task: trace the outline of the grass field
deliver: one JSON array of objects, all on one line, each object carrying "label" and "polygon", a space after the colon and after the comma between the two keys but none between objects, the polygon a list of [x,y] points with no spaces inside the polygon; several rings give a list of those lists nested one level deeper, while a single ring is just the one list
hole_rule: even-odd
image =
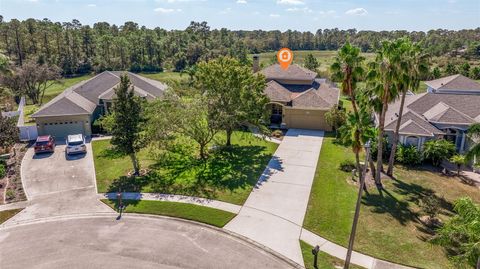
[{"label": "grass field", "polygon": [[[249,133],[235,132],[232,138],[232,147],[228,149],[221,148],[211,151],[210,156],[206,162],[197,159],[197,148],[189,141],[179,141],[182,153],[177,153],[155,158],[148,148],[143,150],[138,155],[142,168],[148,168],[152,172],[147,176],[132,180],[124,176],[132,169],[130,158],[119,156],[110,150],[110,140],[92,141],[93,151],[97,182],[98,192],[106,192],[122,190],[127,191],[157,192],[188,195],[215,199],[241,205],[247,198],[252,188],[257,181],[277,147],[277,145],[256,137]],[[219,133],[214,144],[223,145],[225,136]]]},{"label": "grass field", "polygon": [[[140,201],[132,200],[124,200],[125,210],[122,212],[129,213],[135,213],[146,214],[161,215],[185,219],[204,223],[218,227],[224,227],[236,214],[218,209],[185,203],[158,201],[150,201],[144,200]],[[102,202],[116,210],[117,206],[116,201],[103,199]]]},{"label": "grass field", "polygon": [[[395,170],[395,180],[384,180],[385,191],[379,192],[374,188],[364,195],[362,205],[355,246],[355,250],[383,259],[398,263],[424,268],[453,268],[442,248],[428,242],[432,232],[419,221],[420,216],[425,215],[419,205],[421,198],[436,195],[442,208],[441,219],[447,219],[452,213],[452,203],[457,199],[463,196],[469,196],[480,204],[480,192],[477,188],[461,183],[457,177],[444,177],[432,167],[409,169],[398,165]],[[338,169],[338,164],[345,159],[355,160],[350,149],[336,144],[333,137],[326,137],[323,142],[322,149],[310,195],[310,199],[304,223],[305,228],[341,245],[346,246],[348,241],[355,205],[357,188],[347,180],[351,175]]]},{"label": "grass field", "polygon": [[[336,55],[337,55],[337,51],[321,51],[317,50],[307,51],[300,50],[298,51],[293,51],[294,58],[292,62],[303,66],[305,56],[311,53],[317,59],[320,64],[319,71],[327,71],[333,62]],[[269,52],[257,54],[260,56],[260,65],[265,67],[277,62],[276,55],[277,51]],[[374,55],[373,53],[363,53],[363,56],[368,59],[372,59]]]},{"label": "grass field", "polygon": [[[344,261],[320,251],[317,257],[317,264],[318,268],[323,269],[332,269],[343,268]],[[310,245],[304,241],[300,240],[300,244],[304,261],[305,267],[307,269],[314,269],[314,257],[312,253],[313,246]],[[349,268],[356,269],[360,269],[364,267],[362,267],[351,264]]]},{"label": "grass field", "polygon": [[0,224],[4,223],[6,221],[17,214],[18,213],[24,209],[22,208],[20,209],[15,209],[0,211]]}]

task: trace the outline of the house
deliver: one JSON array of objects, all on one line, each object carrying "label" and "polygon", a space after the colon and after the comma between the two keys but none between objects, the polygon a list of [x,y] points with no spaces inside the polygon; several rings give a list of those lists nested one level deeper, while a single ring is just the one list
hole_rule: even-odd
[{"label": "house", "polygon": [[[294,64],[289,66],[287,70],[282,69],[279,64],[274,64],[260,71],[266,78],[267,82],[267,86],[264,92],[271,101],[266,107],[271,113],[270,122],[272,126],[283,128],[293,128],[330,130],[333,128],[325,121],[325,113],[333,107],[338,106],[340,91],[325,79],[317,78],[317,73]],[[255,62],[259,59],[254,57],[254,66],[258,66]]]},{"label": "house", "polygon": [[[480,123],[480,83],[470,79],[461,75],[456,75],[425,82],[427,86],[427,92],[416,95],[407,95],[405,101],[404,110],[399,131],[399,142],[405,145],[414,145],[421,149],[426,140],[443,138],[454,143],[458,152],[465,152],[469,147],[469,141],[466,133],[469,126],[475,123]],[[386,115],[385,130],[391,141],[397,123],[400,100],[390,105]]]},{"label": "house", "polygon": [[[35,119],[38,135],[51,135],[58,138],[61,138],[71,134],[83,134],[87,136],[92,135],[92,123],[102,115],[108,112],[115,97],[115,89],[120,82],[120,75],[124,72],[116,71],[105,71],[88,80],[79,83],[67,89],[59,95],[43,106],[35,113],[31,117]],[[157,98],[162,96],[167,86],[157,81],[152,80],[126,71],[134,88],[135,95],[150,100]]]}]

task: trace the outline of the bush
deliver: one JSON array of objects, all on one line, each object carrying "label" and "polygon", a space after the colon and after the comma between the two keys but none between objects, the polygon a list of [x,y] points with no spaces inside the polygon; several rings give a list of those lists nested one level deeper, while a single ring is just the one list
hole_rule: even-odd
[{"label": "bush", "polygon": [[6,169],[5,165],[1,162],[0,163],[0,178],[1,180],[4,176],[5,178],[6,173]]},{"label": "bush", "polygon": [[421,207],[423,212],[431,219],[435,219],[438,215],[440,212],[440,202],[438,198],[434,195],[428,195],[424,197],[423,197],[420,204]]},{"label": "bush", "polygon": [[424,143],[423,154],[424,158],[431,161],[434,166],[439,166],[442,160],[449,159],[454,155],[455,151],[455,146],[452,142],[442,139],[438,140],[431,140]]},{"label": "bush", "polygon": [[15,193],[12,189],[8,189],[6,192],[6,199],[9,200],[13,200],[15,197]]},{"label": "bush", "polygon": [[350,172],[354,169],[356,169],[356,164],[351,160],[345,160],[340,163],[339,168],[340,170],[346,172]]},{"label": "bush", "polygon": [[277,130],[272,131],[271,136],[277,138],[279,138],[283,136],[283,132],[282,131],[277,129]]},{"label": "bush", "polygon": [[421,163],[422,161],[422,155],[420,151],[418,151],[417,147],[416,147],[412,145],[408,146],[400,144],[399,143],[396,153],[396,157],[395,155],[397,162],[398,162],[405,165],[416,165]]}]

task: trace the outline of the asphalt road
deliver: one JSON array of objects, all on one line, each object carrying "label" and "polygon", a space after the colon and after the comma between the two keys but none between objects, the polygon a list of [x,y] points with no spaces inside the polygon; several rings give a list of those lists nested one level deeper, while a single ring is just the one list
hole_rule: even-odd
[{"label": "asphalt road", "polygon": [[0,230],[0,268],[126,268],[277,268],[292,268],[292,266],[254,245],[219,231],[202,226],[172,219],[143,217],[139,216],[125,216],[119,221],[112,215],[107,216],[69,219],[15,226]]}]

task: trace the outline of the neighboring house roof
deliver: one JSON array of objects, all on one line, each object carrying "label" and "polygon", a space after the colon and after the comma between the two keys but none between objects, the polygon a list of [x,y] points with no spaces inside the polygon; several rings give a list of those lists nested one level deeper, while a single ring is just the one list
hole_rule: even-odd
[{"label": "neighboring house roof", "polygon": [[458,75],[454,75],[425,82],[427,85],[435,90],[446,91],[458,90],[465,91],[480,91],[480,83],[477,82],[460,74],[456,74]]},{"label": "neighboring house roof", "polygon": [[296,64],[290,65],[287,70],[282,69],[279,64],[274,64],[260,71],[268,80],[291,80],[295,81],[296,80],[301,81],[314,80],[318,74],[315,72],[307,69],[300,66]]},{"label": "neighboring house roof", "polygon": [[[32,115],[33,118],[40,117],[89,114],[93,113],[96,108],[99,104],[99,99],[107,100],[111,100],[115,98],[115,94],[114,90],[118,85],[120,81],[120,75],[125,72],[117,71],[105,71],[92,78],[74,85],[66,90],[46,104],[42,108]],[[135,96],[140,96],[149,99],[153,99],[162,96],[167,87],[165,84],[128,72],[126,72],[130,79],[134,87]]]},{"label": "neighboring house roof", "polygon": [[[399,130],[401,134],[412,134],[422,136],[429,136],[439,134],[444,134],[444,132],[436,127],[454,125],[463,126],[472,124],[480,121],[480,93],[469,94],[464,92],[469,89],[456,88],[459,90],[455,93],[425,93],[417,95],[406,96],[404,110],[401,123],[403,127]],[[385,130],[394,132],[397,121],[400,104],[400,100],[390,105],[386,115],[385,124]],[[464,80],[457,75],[433,81],[432,85],[426,83],[430,86],[437,86],[443,83],[450,87],[454,84],[454,87],[463,86],[460,84]],[[406,126],[403,125],[410,120],[412,121]]]}]

